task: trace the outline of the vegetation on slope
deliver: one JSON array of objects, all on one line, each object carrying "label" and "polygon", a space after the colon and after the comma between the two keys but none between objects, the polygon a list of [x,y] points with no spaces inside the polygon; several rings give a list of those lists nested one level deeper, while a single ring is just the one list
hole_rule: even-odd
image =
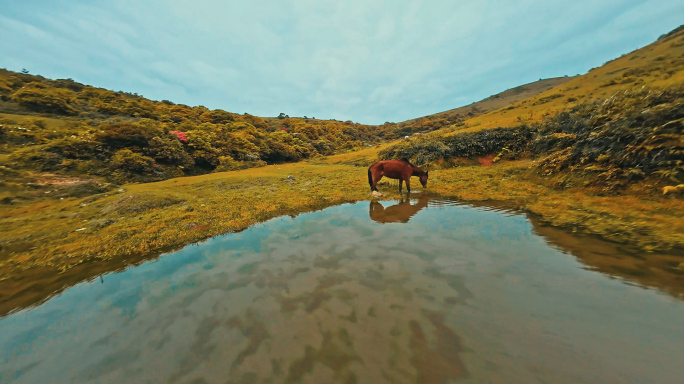
[{"label": "vegetation on slope", "polygon": [[684,29],[679,28],[663,36],[653,43],[606,63],[602,66],[592,69],[586,74],[572,78],[569,81],[537,95],[459,123],[445,129],[444,133],[448,135],[464,131],[472,131],[502,127],[511,127],[524,123],[529,124],[542,121],[546,117],[554,116],[562,111],[593,100],[604,100],[627,88],[635,88],[644,86],[652,88],[666,87],[684,83]]},{"label": "vegetation on slope", "polygon": [[557,174],[564,171],[579,172],[587,176],[587,184],[593,183],[605,187],[606,191],[624,190],[630,181],[648,178],[656,178],[664,184],[684,184],[684,87],[677,86],[661,89],[638,88],[625,90],[605,100],[584,103],[534,124],[524,124],[511,128],[489,129],[449,136],[430,135],[398,143],[379,152],[382,158],[410,158],[421,164],[440,159],[469,158],[498,154],[494,161],[504,158],[544,157],[539,163],[540,169],[547,175]]},{"label": "vegetation on slope", "polygon": [[290,162],[363,148],[379,141],[396,137],[390,128],[335,121],[282,117],[265,119],[249,115],[239,115],[224,111],[175,104],[169,101],[155,102],[134,94],[110,91],[80,84],[69,79],[51,80],[38,76],[1,70],[0,78],[0,165],[6,179],[18,184],[41,184],[31,174],[46,173],[107,181],[111,183],[146,182],[181,176],[240,169],[277,163]]},{"label": "vegetation on slope", "polygon": [[418,133],[423,133],[433,131],[440,128],[453,125],[483,114],[502,108],[507,107],[514,103],[530,98],[554,88],[571,80],[574,77],[561,77],[546,79],[541,79],[538,81],[512,88],[479,101],[468,105],[446,111],[422,117],[405,121],[397,124],[398,134],[411,135]]}]

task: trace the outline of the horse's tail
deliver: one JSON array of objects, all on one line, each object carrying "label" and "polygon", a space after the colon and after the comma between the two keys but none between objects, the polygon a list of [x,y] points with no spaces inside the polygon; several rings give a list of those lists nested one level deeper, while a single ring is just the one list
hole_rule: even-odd
[{"label": "horse's tail", "polygon": [[369,165],[368,172],[368,181],[371,188],[372,190],[373,184],[373,180],[372,175],[371,168]]}]

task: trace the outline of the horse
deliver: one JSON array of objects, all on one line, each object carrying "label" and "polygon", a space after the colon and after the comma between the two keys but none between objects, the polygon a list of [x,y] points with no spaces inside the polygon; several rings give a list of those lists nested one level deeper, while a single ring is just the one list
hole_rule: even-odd
[{"label": "horse", "polygon": [[428,179],[428,172],[424,172],[416,166],[411,164],[407,159],[403,158],[400,160],[389,160],[379,161],[371,165],[368,169],[368,181],[372,192],[373,191],[377,191],[377,185],[379,181],[383,176],[394,179],[399,179],[399,192],[401,193],[402,187],[402,183],[406,181],[406,187],[409,194],[410,192],[410,176],[418,176],[423,187],[426,188]]}]

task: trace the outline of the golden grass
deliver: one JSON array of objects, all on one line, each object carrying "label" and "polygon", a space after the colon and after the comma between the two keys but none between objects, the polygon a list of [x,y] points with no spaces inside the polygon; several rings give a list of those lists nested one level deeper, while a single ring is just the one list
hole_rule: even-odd
[{"label": "golden grass", "polygon": [[[505,202],[509,205],[537,215],[542,223],[590,234],[598,235],[605,239],[627,244],[643,251],[669,250],[675,248],[684,248],[684,208],[680,199],[673,197],[660,197],[657,193],[602,196],[587,188],[577,187],[558,189],[552,187],[552,180],[538,176],[537,172],[529,161],[516,161],[489,167],[469,166],[431,172],[432,180],[430,189],[438,193],[468,201],[484,201]],[[640,186],[632,186],[636,191]]]},{"label": "golden grass", "polygon": [[545,79],[522,85],[499,93],[477,102],[464,106],[422,117],[405,121],[399,124],[409,124],[417,122],[421,119],[435,119],[465,116],[469,114],[479,114],[489,112],[532,97],[569,81],[572,77],[560,77],[556,78]]},{"label": "golden grass", "polygon": [[324,164],[353,165],[368,165],[376,161],[377,161],[379,152],[394,143],[388,143],[376,145],[370,148],[363,149],[358,151],[334,155],[312,160],[313,163]]}]

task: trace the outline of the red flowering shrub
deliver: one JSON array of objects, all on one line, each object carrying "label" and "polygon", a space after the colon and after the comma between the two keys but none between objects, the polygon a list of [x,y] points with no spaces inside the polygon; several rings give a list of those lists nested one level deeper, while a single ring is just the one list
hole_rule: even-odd
[{"label": "red flowering shrub", "polygon": [[177,131],[171,131],[170,133],[174,135],[182,142],[187,143],[188,141],[187,137],[185,132]]}]

